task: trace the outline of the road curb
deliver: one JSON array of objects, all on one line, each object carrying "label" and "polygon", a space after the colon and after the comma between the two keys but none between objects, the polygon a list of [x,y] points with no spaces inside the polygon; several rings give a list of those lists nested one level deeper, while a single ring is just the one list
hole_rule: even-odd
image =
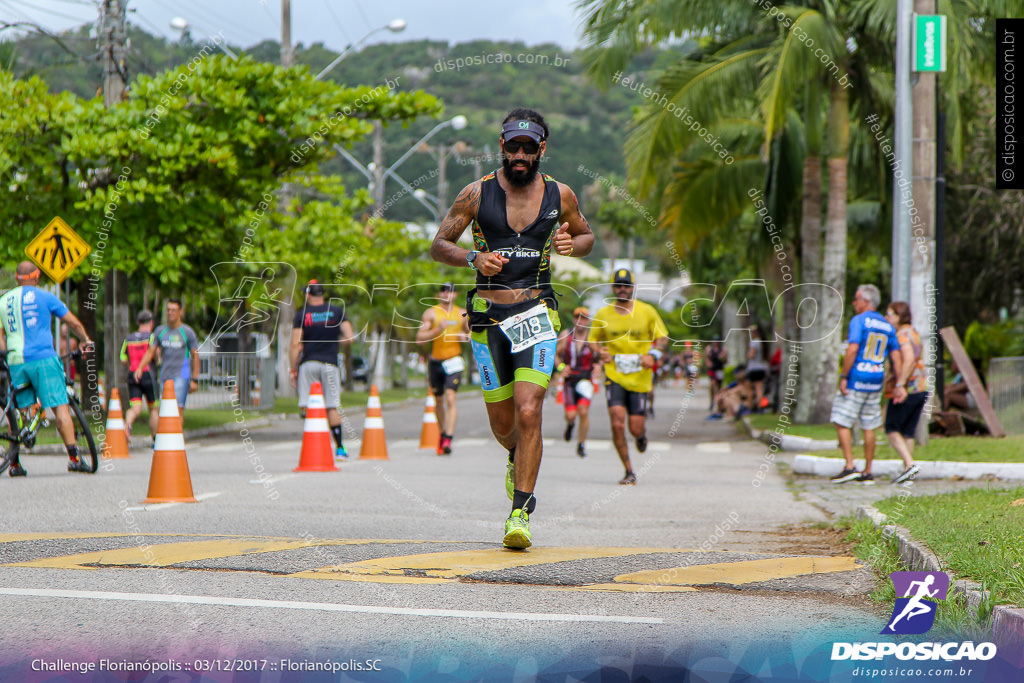
[{"label": "road curb", "polygon": [[[830,477],[842,471],[845,463],[840,459],[812,455],[801,451],[829,450],[838,448],[838,441],[826,441],[756,429],[745,415],[740,421],[750,437],[769,445],[776,445],[779,450],[796,453],[793,462],[793,474]],[[921,468],[916,477],[922,479],[941,479],[956,478],[973,480],[991,478],[1010,480],[1024,480],[1024,463],[1006,463],[939,461],[916,461]],[[872,470],[875,475],[896,477],[905,469],[901,460],[874,460]],[[855,466],[861,470],[865,464],[863,459],[855,459]]]},{"label": "road curb", "polygon": [[[974,480],[990,478],[1009,480],[1024,480],[1024,463],[976,463],[941,461],[922,461],[915,462],[922,468],[915,478],[924,479],[943,479],[956,478]],[[793,461],[793,472],[797,474],[830,477],[840,472],[845,464],[842,459],[802,454],[796,454]],[[873,460],[872,472],[877,476],[897,477],[905,469],[902,460]],[[861,469],[864,465],[863,459],[854,459],[855,467]]]},{"label": "road curb", "polygon": [[[976,618],[981,603],[989,597],[989,591],[983,590],[981,584],[964,579],[956,579],[952,573],[942,568],[942,562],[925,544],[913,538],[908,530],[895,524],[890,524],[886,515],[869,504],[858,507],[857,517],[871,521],[874,526],[881,529],[884,537],[896,537],[898,557],[913,571],[940,571],[949,575],[954,593],[964,596],[968,611]],[[1013,605],[998,605],[993,608],[990,630],[993,640],[1004,657],[1010,658],[1009,652],[1017,648],[1024,639],[1024,609]],[[1014,665],[1020,667],[1024,662],[1024,652],[1016,651],[1011,660]]]}]

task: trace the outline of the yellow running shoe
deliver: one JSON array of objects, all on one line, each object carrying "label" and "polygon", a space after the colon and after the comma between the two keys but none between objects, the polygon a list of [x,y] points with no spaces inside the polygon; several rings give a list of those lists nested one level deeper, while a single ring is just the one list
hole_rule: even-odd
[{"label": "yellow running shoe", "polygon": [[532,545],[531,536],[529,529],[528,514],[524,509],[517,509],[512,511],[505,524],[505,535],[503,540],[503,544],[506,548],[519,549],[525,549]]}]

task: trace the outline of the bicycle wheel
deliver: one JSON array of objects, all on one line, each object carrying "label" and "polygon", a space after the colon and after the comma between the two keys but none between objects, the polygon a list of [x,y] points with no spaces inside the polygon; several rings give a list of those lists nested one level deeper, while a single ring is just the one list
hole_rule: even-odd
[{"label": "bicycle wheel", "polygon": [[75,442],[78,447],[80,460],[89,466],[89,474],[97,471],[99,459],[95,440],[85,415],[82,411],[77,400],[72,398],[68,401],[74,428]]},{"label": "bicycle wheel", "polygon": [[12,406],[0,416],[0,475],[4,472],[17,457],[19,452],[20,444],[18,437],[17,419]]}]

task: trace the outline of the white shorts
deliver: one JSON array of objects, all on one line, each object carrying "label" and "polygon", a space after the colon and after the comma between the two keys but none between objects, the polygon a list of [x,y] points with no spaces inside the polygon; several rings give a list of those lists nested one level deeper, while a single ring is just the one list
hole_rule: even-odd
[{"label": "white shorts", "polygon": [[862,429],[867,430],[872,430],[882,426],[881,403],[882,391],[864,392],[850,389],[845,397],[837,391],[834,399],[830,418],[831,422],[846,428],[851,428],[859,422]]},{"label": "white shorts", "polygon": [[298,404],[301,408],[307,406],[311,387],[314,382],[320,382],[324,396],[325,408],[340,409],[340,374],[338,366],[317,361],[305,361],[299,367],[297,384],[299,400]]}]

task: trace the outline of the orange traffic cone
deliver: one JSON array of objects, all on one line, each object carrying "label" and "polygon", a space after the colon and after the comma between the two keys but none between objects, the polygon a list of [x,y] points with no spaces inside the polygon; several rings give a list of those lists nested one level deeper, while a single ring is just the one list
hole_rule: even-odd
[{"label": "orange traffic cone", "polygon": [[334,457],[321,382],[315,382],[311,385],[309,400],[307,406],[299,465],[293,471],[297,472],[306,471],[324,472],[329,471],[339,471],[334,462]]},{"label": "orange traffic cone", "polygon": [[193,493],[178,408],[175,395],[173,380],[166,380],[164,385],[159,407],[159,417],[147,498],[142,502],[147,503],[198,502]]},{"label": "orange traffic cone", "polygon": [[555,402],[560,405],[564,403],[564,397],[563,393],[564,387],[564,378],[560,373],[558,380],[555,391]]},{"label": "orange traffic cone", "polygon": [[102,458],[121,459],[130,457],[128,450],[129,446],[124,423],[118,388],[112,388],[105,430],[105,437]]},{"label": "orange traffic cone", "polygon": [[360,453],[360,459],[377,459],[388,460],[388,456],[379,393],[376,385],[371,385],[367,406],[367,415],[365,421]]},{"label": "orange traffic cone", "polygon": [[434,395],[432,393],[428,393],[425,410],[422,423],[421,436],[419,447],[421,449],[437,449],[440,438],[440,432],[435,410],[436,406]]}]

